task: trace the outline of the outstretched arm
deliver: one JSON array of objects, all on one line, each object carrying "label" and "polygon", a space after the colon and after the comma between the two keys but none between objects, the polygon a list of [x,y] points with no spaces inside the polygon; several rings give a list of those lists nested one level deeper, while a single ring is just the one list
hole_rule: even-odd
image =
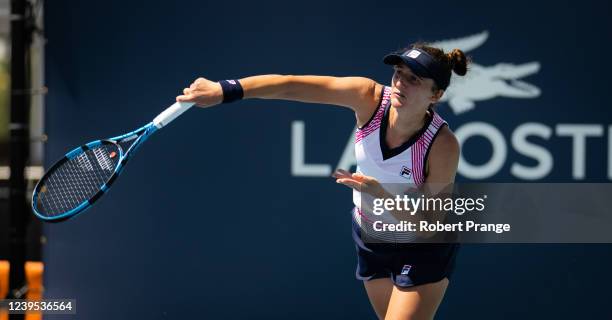
[{"label": "outstretched arm", "polygon": [[[314,103],[337,105],[350,108],[355,111],[359,125],[367,122],[377,105],[383,86],[368,78],[358,77],[306,76],[282,75],[259,75],[240,79],[239,81],[244,91],[244,98],[277,99]],[[183,90],[183,95],[177,97],[177,101],[192,102],[201,107],[209,107],[221,103],[223,99],[223,94],[220,84],[203,78],[199,78],[188,87]]]}]

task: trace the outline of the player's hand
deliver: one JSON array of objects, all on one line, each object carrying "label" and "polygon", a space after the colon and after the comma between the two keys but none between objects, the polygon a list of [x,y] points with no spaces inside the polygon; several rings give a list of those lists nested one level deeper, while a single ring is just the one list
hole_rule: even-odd
[{"label": "player's hand", "polygon": [[223,92],[221,86],[218,82],[214,82],[204,78],[198,78],[187,88],[183,89],[183,95],[177,96],[176,99],[177,102],[191,102],[200,107],[208,107],[220,104],[223,100]]},{"label": "player's hand", "polygon": [[361,192],[364,192],[378,198],[383,198],[386,194],[386,190],[382,186],[375,178],[358,173],[352,173],[342,169],[337,169],[332,176],[337,179],[336,182],[344,185],[354,189]]}]

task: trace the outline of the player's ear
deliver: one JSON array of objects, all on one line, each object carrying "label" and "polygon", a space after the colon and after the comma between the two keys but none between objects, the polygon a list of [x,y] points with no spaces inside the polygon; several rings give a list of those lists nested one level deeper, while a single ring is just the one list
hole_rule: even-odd
[{"label": "player's ear", "polygon": [[437,103],[442,97],[444,93],[444,90],[440,89],[437,89],[433,94],[430,99],[431,103]]}]

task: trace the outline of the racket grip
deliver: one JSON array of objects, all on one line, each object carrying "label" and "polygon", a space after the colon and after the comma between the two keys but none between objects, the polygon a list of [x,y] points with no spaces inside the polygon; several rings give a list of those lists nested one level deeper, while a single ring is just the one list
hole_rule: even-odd
[{"label": "racket grip", "polygon": [[165,126],[183,113],[191,108],[195,104],[191,102],[176,102],[158,115],[158,116],[153,119],[153,124],[159,129]]}]

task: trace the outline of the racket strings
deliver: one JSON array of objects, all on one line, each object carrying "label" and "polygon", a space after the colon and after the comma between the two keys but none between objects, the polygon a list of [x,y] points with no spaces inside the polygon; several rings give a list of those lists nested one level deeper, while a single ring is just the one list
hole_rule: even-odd
[{"label": "racket strings", "polygon": [[62,214],[76,208],[85,201],[90,199],[99,191],[102,186],[112,175],[120,159],[119,147],[111,143],[105,143],[97,147],[84,151],[75,157],[66,161],[45,176],[41,182],[36,203],[37,209],[40,213],[49,216],[54,216]]}]

